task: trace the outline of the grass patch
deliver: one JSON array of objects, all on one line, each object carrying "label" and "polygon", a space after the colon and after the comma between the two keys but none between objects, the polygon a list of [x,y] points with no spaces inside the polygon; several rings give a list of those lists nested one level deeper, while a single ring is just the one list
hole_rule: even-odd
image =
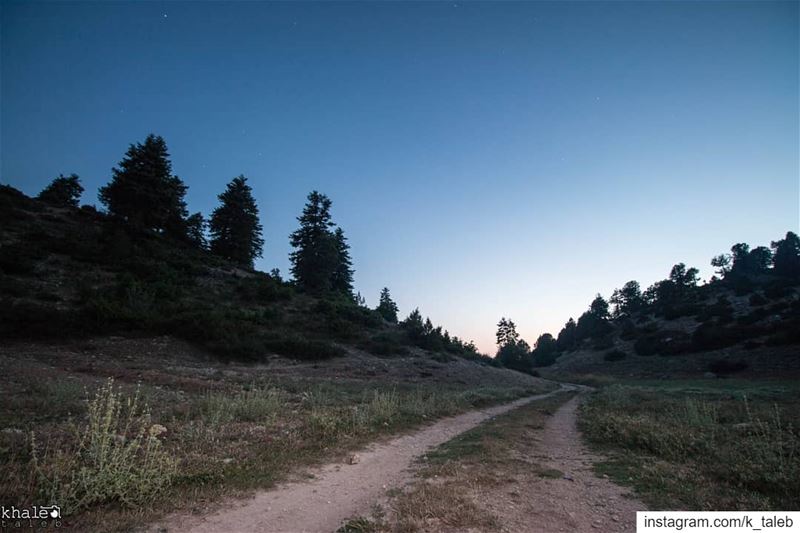
[{"label": "grass patch", "polygon": [[800,504],[800,419],[796,409],[798,396],[795,388],[781,388],[771,384],[752,384],[740,391],[728,384],[716,386],[686,382],[669,384],[663,387],[613,386],[595,393],[581,411],[580,426],[590,443],[611,454],[611,460],[598,466],[599,470],[620,482],[634,486],[643,498],[656,508],[710,510],[796,509]]},{"label": "grass patch", "polygon": [[[38,386],[38,370],[16,371],[7,386],[14,386],[13,405],[5,403],[0,411],[6,429],[0,433],[0,500],[16,505],[55,503],[62,506],[66,525],[82,530],[125,531],[132,525],[180,507],[274,485],[298,467],[328,461],[381,436],[400,432],[443,416],[536,393],[542,389],[497,386],[472,388],[452,385],[424,385],[353,381],[305,381],[265,377],[251,381],[228,379],[221,371],[211,372],[203,382],[180,378],[169,386],[155,385],[139,387],[121,380],[116,387],[90,375],[60,380],[57,387]],[[40,391],[41,397],[27,391]]]}]

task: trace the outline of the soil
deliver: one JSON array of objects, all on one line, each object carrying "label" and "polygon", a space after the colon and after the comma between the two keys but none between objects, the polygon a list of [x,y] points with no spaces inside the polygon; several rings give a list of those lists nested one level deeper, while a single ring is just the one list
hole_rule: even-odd
[{"label": "soil", "polygon": [[369,514],[374,503],[382,498],[388,489],[404,485],[413,477],[411,467],[416,457],[474,427],[487,419],[554,393],[549,393],[521,399],[511,403],[471,412],[441,420],[421,430],[381,443],[374,444],[339,463],[327,465],[309,474],[310,479],[288,483],[271,490],[259,492],[249,499],[224,502],[215,512],[202,516],[187,514],[175,514],[152,526],[148,531],[171,532],[293,532],[334,532],[348,518]]}]

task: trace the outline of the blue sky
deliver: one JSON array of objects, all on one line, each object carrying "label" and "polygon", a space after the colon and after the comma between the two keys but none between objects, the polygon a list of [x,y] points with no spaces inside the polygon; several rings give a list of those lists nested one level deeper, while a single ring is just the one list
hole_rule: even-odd
[{"label": "blue sky", "polygon": [[555,333],[570,316],[578,316],[597,292],[607,295],[631,278],[647,285],[666,276],[672,264],[682,261],[711,276],[710,257],[741,241],[763,245],[798,227],[798,2],[355,3],[175,2],[12,2],[1,3],[0,180],[33,195],[58,173],[79,173],[86,187],[84,203],[96,203],[96,193],[130,144],[153,132],[165,136],[176,173],[189,185],[189,209],[209,214],[228,180],[241,173],[249,178],[261,210],[266,246],[257,268],[288,270],[289,237],[309,190],[318,189],[333,199],[333,216],[349,236],[356,270],[356,287],[374,306],[380,287],[389,286],[404,315],[417,306],[435,322],[493,354],[495,324],[502,315],[512,317],[529,343],[546,330]]}]

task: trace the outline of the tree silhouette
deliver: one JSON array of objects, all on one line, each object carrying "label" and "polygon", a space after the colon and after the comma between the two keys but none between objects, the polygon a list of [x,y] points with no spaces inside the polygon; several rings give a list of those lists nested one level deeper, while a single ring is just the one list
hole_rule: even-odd
[{"label": "tree silhouette", "polygon": [[112,171],[113,175],[111,182],[99,190],[99,199],[111,215],[122,220],[137,230],[149,230],[166,233],[174,237],[184,238],[186,233],[185,222],[187,211],[184,199],[187,188],[177,176],[173,176],[166,144],[162,137],[150,134],[143,143],[131,144],[125,157]]},{"label": "tree silhouette", "polygon": [[718,275],[722,277],[726,276],[731,270],[732,258],[729,254],[721,254],[713,257],[710,264],[717,269],[715,272]]},{"label": "tree silhouette", "polygon": [[568,351],[574,349],[577,345],[578,340],[577,333],[577,325],[573,318],[570,318],[560,332],[557,339],[557,344],[559,351]]},{"label": "tree silhouette", "polygon": [[788,231],[784,239],[770,243],[774,252],[773,259],[773,265],[776,274],[789,277],[800,277],[800,237],[793,232]]},{"label": "tree silhouette", "polygon": [[40,200],[55,206],[62,207],[78,207],[80,198],[84,190],[80,182],[79,176],[74,173],[67,177],[61,174],[39,193],[37,197]]},{"label": "tree silhouette", "polygon": [[212,213],[209,224],[209,228],[211,236],[210,249],[215,254],[235,262],[245,267],[252,268],[254,259],[261,256],[264,243],[262,236],[262,227],[259,220],[259,212],[246,178],[241,175],[232,180],[227,186],[226,190],[218,196],[221,204]]},{"label": "tree silhouette", "polygon": [[629,315],[639,310],[644,303],[639,283],[634,280],[630,280],[620,289],[615,289],[609,301],[614,307],[613,315],[616,318]]},{"label": "tree silhouette", "polygon": [[331,200],[326,196],[317,191],[313,191],[308,195],[306,204],[301,215],[298,219],[300,226],[290,237],[290,241],[295,250],[289,255],[292,264],[291,271],[299,287],[310,292],[323,292],[331,289],[331,283],[334,273],[339,265],[339,252],[330,228],[334,226],[330,214]]},{"label": "tree silhouette", "polygon": [[558,355],[558,351],[557,342],[550,333],[541,334],[537,340],[532,355],[533,366],[539,367],[552,365],[555,361]]},{"label": "tree silhouette", "polygon": [[405,330],[410,339],[416,342],[423,338],[425,334],[425,330],[421,314],[418,308],[415,308],[408,316],[407,318],[400,323],[400,327]]},{"label": "tree silhouette", "polygon": [[519,335],[516,330],[516,326],[512,320],[502,317],[497,326],[498,327],[496,335],[497,345],[501,348],[508,345],[517,343],[519,340]]},{"label": "tree silhouette", "polygon": [[398,312],[398,308],[396,304],[392,299],[390,295],[389,289],[385,287],[381,291],[379,299],[379,303],[376,310],[384,319],[391,323],[397,323],[398,318],[397,314]]},{"label": "tree silhouette", "polygon": [[349,254],[350,247],[342,229],[337,227],[333,234],[333,239],[336,252],[336,263],[331,276],[331,289],[347,296],[352,299],[355,299],[353,292],[353,276],[352,261]]},{"label": "tree silhouette", "polygon": [[188,241],[198,249],[204,250],[208,248],[208,243],[206,237],[206,231],[207,223],[200,212],[196,212],[188,217],[186,220],[186,236]]}]

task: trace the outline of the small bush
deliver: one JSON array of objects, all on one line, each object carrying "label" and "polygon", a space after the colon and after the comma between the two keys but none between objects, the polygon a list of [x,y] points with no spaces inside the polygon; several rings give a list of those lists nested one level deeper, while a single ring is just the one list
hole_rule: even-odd
[{"label": "small bush", "polygon": [[316,340],[309,340],[299,337],[289,336],[272,339],[265,339],[264,344],[265,348],[278,354],[297,359],[308,360],[321,360],[346,355],[343,349],[330,343]]},{"label": "small bush", "polygon": [[177,462],[162,449],[159,435],[167,430],[162,426],[151,423],[147,407],[140,404],[138,390],[134,397],[125,398],[113,387],[113,381],[109,380],[88,403],[88,420],[83,426],[73,428],[73,440],[62,447],[48,448],[40,455],[35,438],[32,436],[32,457],[31,466],[35,475],[40,501],[60,504],[64,514],[71,514],[94,505],[114,502],[130,507],[137,507],[151,502],[170,485],[176,473]]},{"label": "small bush", "polygon": [[215,392],[204,394],[198,403],[201,415],[209,424],[214,425],[233,421],[270,422],[274,421],[280,411],[284,406],[286,401],[281,391],[273,388],[253,388],[232,394]]},{"label": "small bush", "polygon": [[619,350],[613,350],[606,353],[603,357],[605,361],[617,361],[622,360],[626,358],[626,353]]},{"label": "small bush", "polygon": [[717,359],[709,364],[708,370],[719,375],[725,375],[740,372],[748,368],[749,364],[744,361],[733,361],[725,359]]}]

